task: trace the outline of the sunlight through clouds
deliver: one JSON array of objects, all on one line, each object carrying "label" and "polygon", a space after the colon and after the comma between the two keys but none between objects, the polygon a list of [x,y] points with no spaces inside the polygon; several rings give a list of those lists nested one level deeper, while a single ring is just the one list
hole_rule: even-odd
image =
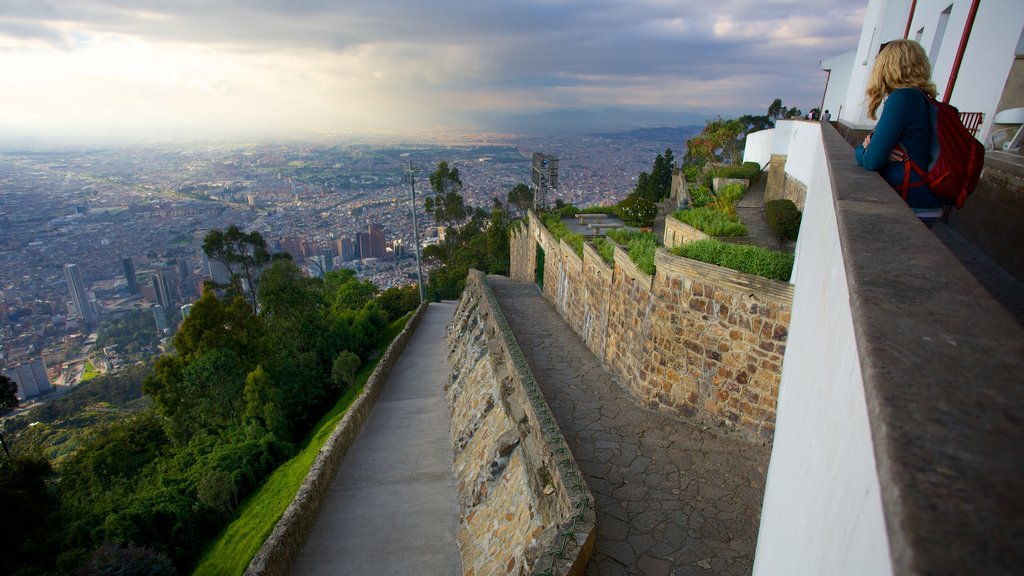
[{"label": "sunlight through clouds", "polygon": [[200,9],[150,0],[128,4],[115,0],[49,4],[14,0],[0,8],[0,64],[7,86],[0,93],[0,131],[29,134],[47,132],[176,133],[192,131],[258,132],[431,129],[472,118],[564,108],[637,107],[670,111],[721,109],[721,114],[756,112],[775,96],[794,103],[817,100],[823,78],[817,62],[855,46],[865,6],[845,0],[727,2],[711,7],[696,0],[638,0],[627,9],[609,0],[541,2],[483,5],[464,0],[448,0],[442,9],[407,0],[384,3],[295,5],[281,0],[225,0]]}]

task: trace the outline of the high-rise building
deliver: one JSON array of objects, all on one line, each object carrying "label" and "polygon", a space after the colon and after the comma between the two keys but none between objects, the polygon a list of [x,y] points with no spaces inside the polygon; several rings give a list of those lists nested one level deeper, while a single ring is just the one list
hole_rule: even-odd
[{"label": "high-rise building", "polygon": [[350,238],[343,238],[338,241],[339,254],[344,262],[354,260],[357,256],[356,252],[357,246],[355,242]]},{"label": "high-rise building", "polygon": [[85,284],[80,270],[76,264],[65,264],[64,271],[66,282],[78,315],[82,317],[86,325],[94,325],[96,320],[96,315],[88,296]]},{"label": "high-rise building", "polygon": [[320,254],[322,258],[324,266],[324,272],[330,272],[333,267],[334,251],[329,247],[323,247]]},{"label": "high-rise building", "polygon": [[51,391],[52,387],[47,373],[42,358],[36,359],[10,366],[4,370],[3,374],[16,383],[18,388],[17,394],[20,400],[25,400]]},{"label": "high-rise building", "polygon": [[163,310],[169,310],[176,301],[172,296],[171,285],[167,276],[163,270],[157,269],[153,278],[153,283],[157,298],[157,303],[165,309]]},{"label": "high-rise building", "polygon": [[377,258],[383,258],[386,254],[386,243],[384,231],[382,228],[373,225],[369,225],[368,230],[371,237],[371,245],[373,249],[373,256]]},{"label": "high-rise building", "polygon": [[139,294],[140,290],[136,276],[135,269],[132,259],[130,257],[122,259],[128,291],[131,295]]},{"label": "high-rise building", "polygon": [[181,306],[180,311],[182,320],[186,319],[190,313],[193,306],[192,302]]},{"label": "high-rise building", "polygon": [[158,331],[162,333],[167,329],[167,325],[165,309],[159,304],[153,307],[154,320]]}]

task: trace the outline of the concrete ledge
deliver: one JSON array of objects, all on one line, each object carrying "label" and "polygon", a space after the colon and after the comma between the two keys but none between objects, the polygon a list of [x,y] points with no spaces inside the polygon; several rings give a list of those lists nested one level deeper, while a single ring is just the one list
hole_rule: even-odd
[{"label": "concrete ledge", "polygon": [[848,143],[833,129],[824,129],[823,142],[828,161],[862,373],[894,574],[1012,574],[1024,567],[1024,493],[1021,488],[1024,453],[1024,384],[1024,332],[917,219],[879,176],[858,166]]},{"label": "concrete ledge", "polygon": [[426,310],[428,303],[424,302],[419,307],[401,332],[391,343],[365,385],[363,390],[350,407],[322,447],[297,493],[267,539],[245,571],[245,576],[285,576],[290,574],[292,565],[315,522],[320,508],[339,466],[358,435],[365,421],[380,395],[395,364],[408,343]]}]

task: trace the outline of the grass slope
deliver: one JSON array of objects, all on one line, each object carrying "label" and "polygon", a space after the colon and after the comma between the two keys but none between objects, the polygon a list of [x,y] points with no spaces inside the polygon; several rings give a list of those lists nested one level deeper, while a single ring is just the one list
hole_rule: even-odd
[{"label": "grass slope", "polygon": [[[358,373],[356,383],[314,427],[304,448],[295,456],[281,465],[239,508],[237,519],[231,522],[200,558],[192,576],[215,576],[242,575],[245,570],[291,502],[309,471],[317,455],[336,426],[361,391],[380,359],[376,359],[365,366]],[[408,315],[390,325],[386,341],[390,343],[412,315]]]}]

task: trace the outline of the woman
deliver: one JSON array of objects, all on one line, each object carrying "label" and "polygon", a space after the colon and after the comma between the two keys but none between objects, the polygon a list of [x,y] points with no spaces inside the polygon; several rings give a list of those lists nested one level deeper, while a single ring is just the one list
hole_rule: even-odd
[{"label": "woman", "polygon": [[[875,61],[866,89],[869,118],[878,120],[874,130],[856,150],[856,160],[867,170],[878,171],[891,186],[902,194],[905,173],[904,152],[920,167],[929,167],[932,154],[932,108],[926,98],[936,98],[937,90],[932,80],[930,64],[922,47],[915,41],[900,39],[883,45]],[[924,183],[909,188],[906,201],[920,219],[931,219],[941,216],[941,204]],[[910,183],[920,182],[920,177],[910,169]],[[885,100],[880,119],[876,112]]]}]

